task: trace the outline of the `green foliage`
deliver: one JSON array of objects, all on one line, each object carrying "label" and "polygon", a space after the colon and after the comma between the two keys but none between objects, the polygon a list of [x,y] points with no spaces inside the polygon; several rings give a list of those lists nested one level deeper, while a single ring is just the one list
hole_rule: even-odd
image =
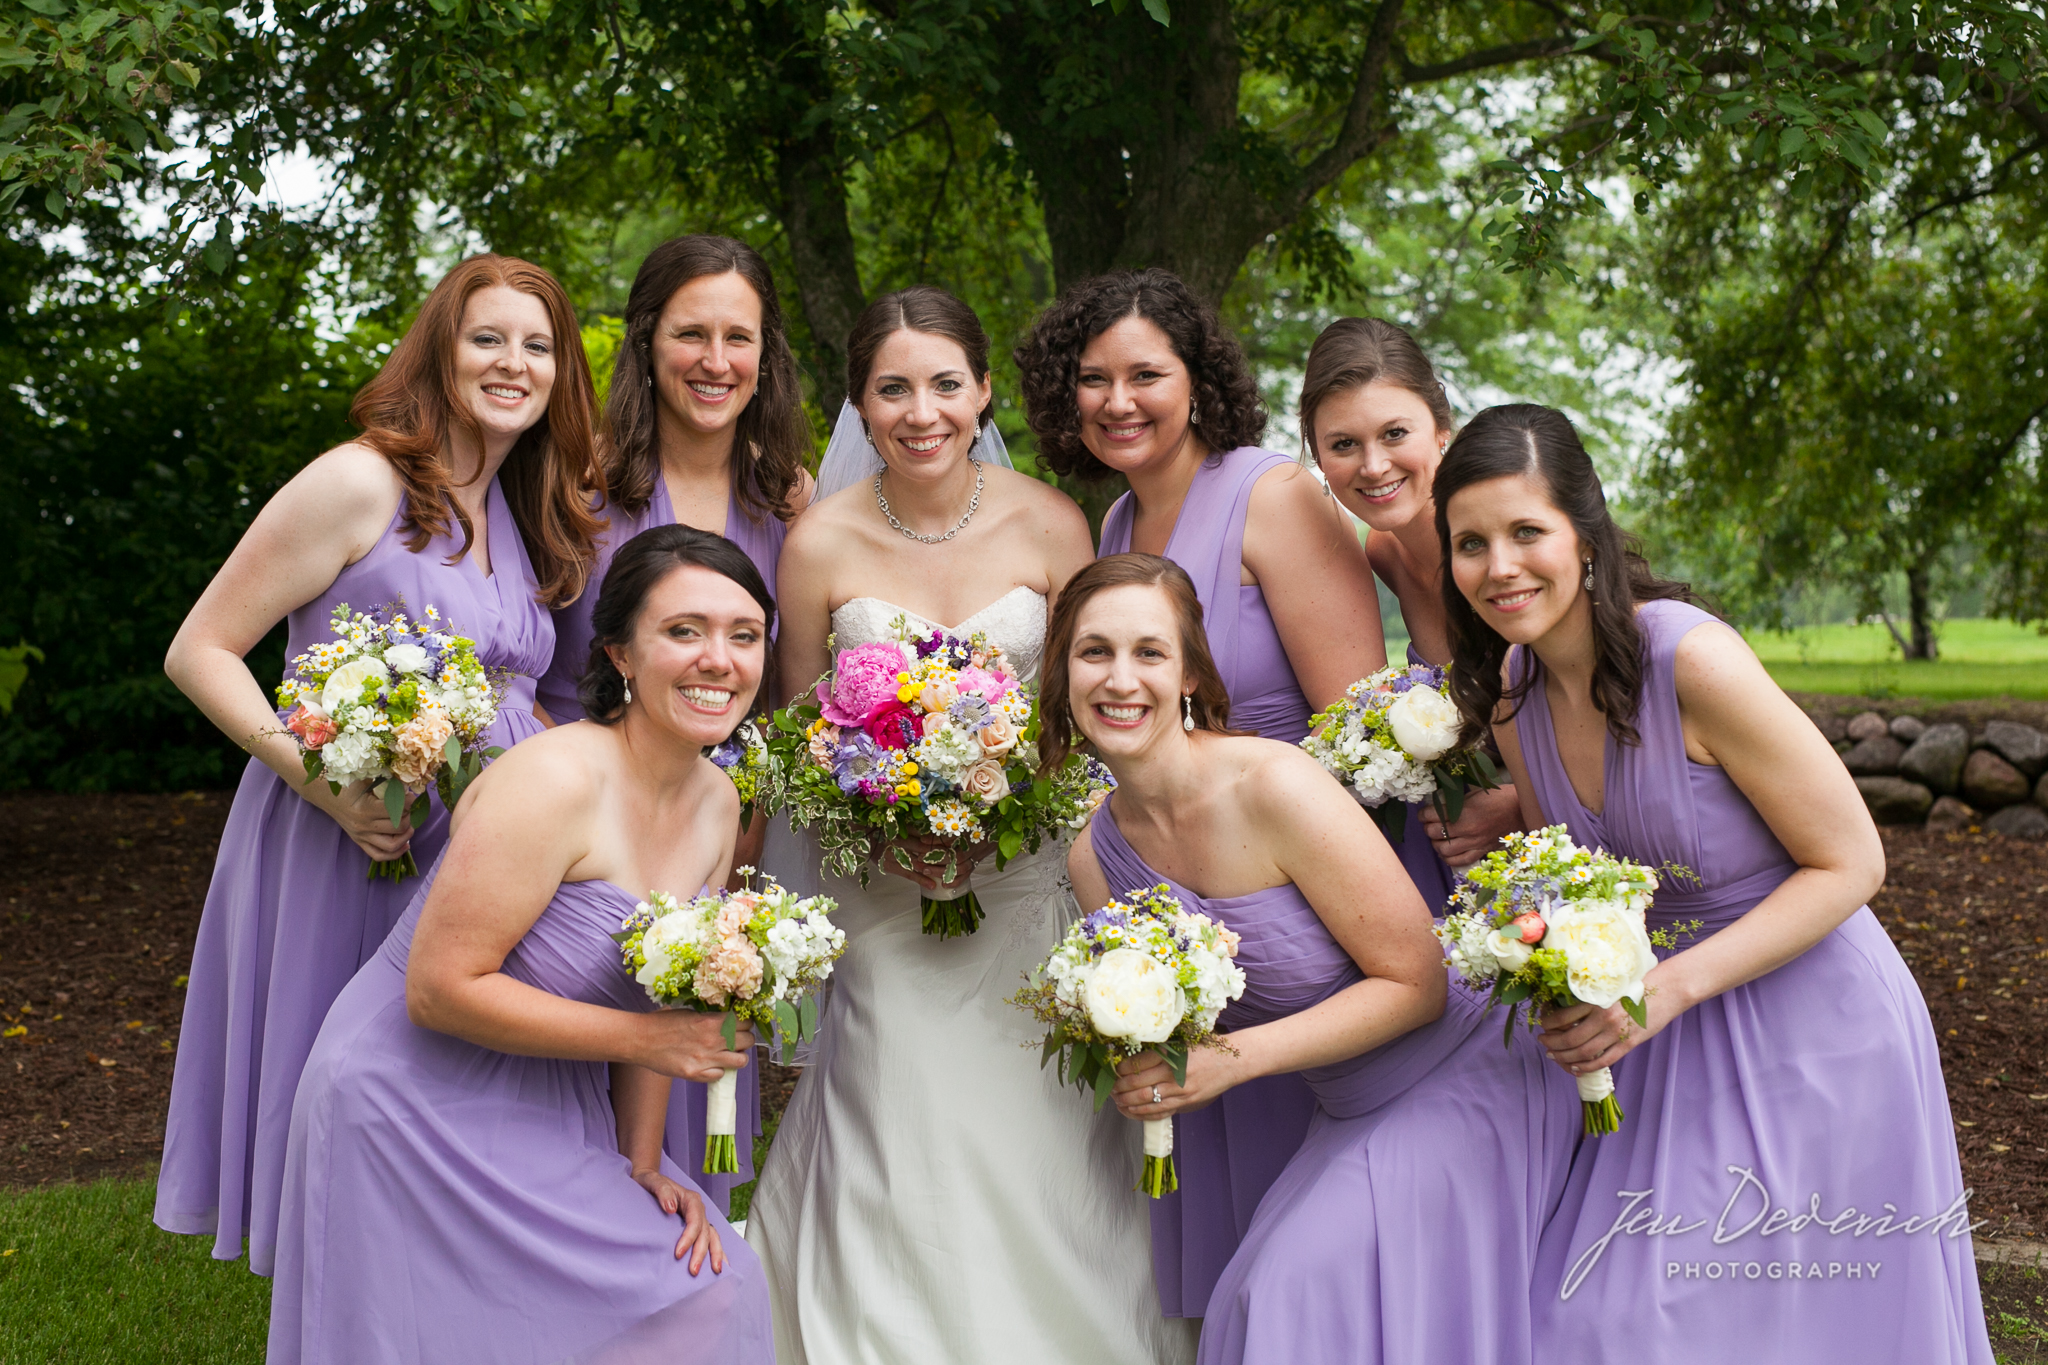
[{"label": "green foliage", "polygon": [[11,714],[14,700],[27,680],[30,660],[42,662],[45,657],[41,650],[24,642],[13,647],[0,649],[0,714]]}]

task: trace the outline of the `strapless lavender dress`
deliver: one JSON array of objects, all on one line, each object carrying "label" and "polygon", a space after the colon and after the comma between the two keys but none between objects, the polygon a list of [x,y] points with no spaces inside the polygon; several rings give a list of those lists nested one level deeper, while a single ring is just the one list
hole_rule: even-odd
[{"label": "strapless lavender dress", "polygon": [[[587,589],[572,602],[554,612],[555,645],[553,658],[538,682],[538,701],[555,723],[564,724],[585,718],[576,688],[588,664],[595,602],[616,548],[643,531],[677,522],[665,480],[656,478],[651,500],[636,514],[616,507],[608,508],[609,525],[598,535],[596,560]],[[709,1175],[702,1172],[707,1088],[702,1082],[677,1081],[673,1087],[665,1147],[674,1160],[692,1175],[722,1211],[728,1208],[731,1188],[754,1178],[753,1145],[761,1129],[758,1067],[743,1069],[737,1081],[735,1143],[740,1169],[736,1174]],[[775,590],[777,565],[788,524],[771,515],[757,523],[729,496],[724,534],[742,549],[762,575],[772,597]]]},{"label": "strapless lavender dress", "polygon": [[[1170,1317],[1198,1317],[1265,1193],[1306,1135],[1314,1110],[1314,1098],[1301,1075],[1266,1076],[1228,1091],[1217,1103],[1178,1120],[1176,1138],[1182,1191],[1152,1202],[1154,1261],[1162,1305]],[[1164,552],[1190,574],[1202,606],[1205,634],[1231,700],[1231,725],[1289,744],[1306,736],[1311,708],[1301,691],[1259,586],[1240,583],[1246,521],[1253,484],[1270,469],[1293,461],[1278,453],[1245,446],[1199,466]],[[1100,556],[1129,552],[1136,508],[1128,492],[1112,506],[1103,523]],[[1226,1012],[1221,1026],[1236,1026],[1236,1016]]]},{"label": "strapless lavender dress", "polygon": [[[287,1130],[301,1069],[331,1002],[380,945],[411,899],[419,882],[369,879],[367,855],[338,826],[260,762],[248,762],[226,825],[193,953],[153,1218],[166,1231],[214,1236],[214,1257],[236,1259],[247,1234],[251,1269],[270,1273]],[[492,574],[486,578],[471,556],[449,562],[462,548],[459,537],[437,537],[416,554],[407,550],[398,515],[366,556],[344,569],[324,595],[289,614],[287,658],[332,635],[328,622],[338,602],[362,611],[400,600],[416,613],[431,604],[454,629],[475,640],[481,662],[514,675],[490,741],[505,748],[541,730],[532,710],[535,676],[548,665],[555,639],[522,538],[495,479],[485,500]],[[420,868],[431,867],[447,840],[447,814],[435,795],[430,816],[410,845]]]},{"label": "strapless lavender dress", "polygon": [[[1730,1360],[1991,1363],[1963,1200],[1965,1193],[1933,1029],[1916,982],[1867,906],[1790,964],[1693,1007],[1613,1068],[1624,1119],[1620,1132],[1581,1144],[1561,1206],[1545,1232],[1533,1292],[1538,1354],[1547,1361],[1720,1365]],[[1704,885],[1665,883],[1650,914],[1653,926],[1698,919],[1706,926],[1686,947],[1733,923],[1797,870],[1783,847],[1725,771],[1687,758],[1672,667],[1679,640],[1694,628],[1727,628],[1684,602],[1647,602],[1637,615],[1646,637],[1639,748],[1607,739],[1602,813],[1581,806],[1560,761],[1540,673],[1515,720],[1530,779],[1546,819],[1567,824],[1576,840],[1652,865],[1675,862],[1695,871]],[[1519,649],[1511,665],[1519,681],[1532,667]]]},{"label": "strapless lavender dress", "polygon": [[[1562,1189],[1578,1124],[1576,1089],[1524,1030],[1504,1047],[1497,1017],[1485,1019],[1478,999],[1454,987],[1444,1017],[1358,1057],[1299,1074],[1316,1099],[1306,1139],[1268,1190],[1207,1303],[1199,1354],[1202,1365],[1230,1362],[1426,1362],[1430,1365],[1524,1365],[1532,1359],[1526,1295],[1540,1228]],[[1232,898],[1202,898],[1151,868],[1123,841],[1110,802],[1090,825],[1092,846],[1114,889],[1167,882],[1183,902],[1238,931],[1247,991],[1224,1018],[1231,1029],[1269,1022],[1313,1007],[1362,978],[1356,965],[1292,883]],[[1182,1193],[1199,1198],[1198,1175],[1183,1168]]]},{"label": "strapless lavender dress", "polygon": [[[773,1357],[768,1299],[759,1259],[714,1210],[728,1261],[722,1275],[705,1266],[695,1278],[672,1253],[682,1225],[637,1184],[618,1149],[607,1064],[504,1054],[410,1023],[405,998],[406,962],[431,873],[396,929],[337,999],[311,1052],[292,1114],[269,1328],[268,1365],[463,1365],[541,1365],[572,1360],[598,1365],[770,1365]],[[623,969],[611,934],[638,897],[606,881],[565,883],[502,966],[507,976],[562,997],[636,1013],[652,1006]],[[690,1184],[686,1170],[664,1160],[669,1177]]]}]

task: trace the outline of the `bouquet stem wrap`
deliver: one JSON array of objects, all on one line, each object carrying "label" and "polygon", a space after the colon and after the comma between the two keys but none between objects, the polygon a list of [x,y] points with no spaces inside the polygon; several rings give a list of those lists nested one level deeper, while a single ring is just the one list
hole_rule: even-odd
[{"label": "bouquet stem wrap", "polygon": [[1614,1084],[1611,1068],[1602,1068],[1598,1071],[1577,1075],[1576,1083],[1583,1110],[1583,1133],[1588,1136],[1597,1136],[1617,1132],[1625,1115],[1614,1098]]},{"label": "bouquet stem wrap", "polygon": [[1140,1182],[1137,1188],[1153,1199],[1178,1190],[1177,1170],[1173,1157],[1174,1137],[1172,1118],[1143,1121],[1144,1160]]},{"label": "bouquet stem wrap", "polygon": [[985,916],[980,902],[967,877],[949,886],[942,885],[923,894],[920,899],[922,932],[944,939],[963,936],[974,933]]},{"label": "bouquet stem wrap", "polygon": [[739,1170],[735,1141],[737,1072],[724,1070],[707,1088],[706,1113],[706,1139],[703,1171],[707,1174],[735,1174]]}]

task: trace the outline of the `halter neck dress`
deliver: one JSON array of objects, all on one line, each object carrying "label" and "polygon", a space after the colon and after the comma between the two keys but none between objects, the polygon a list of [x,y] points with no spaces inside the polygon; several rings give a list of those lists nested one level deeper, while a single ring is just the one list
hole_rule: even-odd
[{"label": "halter neck dress", "polygon": [[[1538,1351],[1544,1360],[1718,1365],[1733,1358],[1990,1363],[1956,1146],[1934,1033],[1920,990],[1874,914],[1865,906],[1793,962],[1691,1008],[1612,1068],[1625,1120],[1619,1132],[1581,1144],[1561,1206],[1546,1229],[1533,1290]],[[1667,879],[1650,912],[1651,927],[1704,920],[1686,948],[1733,924],[1798,870],[1795,863],[1726,771],[1688,758],[1673,671],[1678,644],[1693,628],[1727,629],[1712,616],[1682,601],[1652,601],[1639,607],[1645,664],[1635,746],[1606,739],[1603,811],[1582,806],[1560,760],[1541,669],[1524,649],[1511,656],[1514,682],[1531,684],[1515,721],[1528,774],[1546,819],[1567,824],[1574,839],[1655,866],[1674,861],[1698,874],[1698,885]]]},{"label": "halter neck dress", "polygon": [[[584,593],[553,613],[556,639],[552,660],[538,682],[538,701],[557,725],[585,718],[576,688],[588,665],[594,608],[617,548],[644,531],[678,522],[665,479],[657,476],[649,502],[635,514],[614,505],[607,510],[609,521],[596,540],[597,558]],[[730,1189],[755,1178],[753,1147],[761,1128],[758,1066],[742,1069],[737,1080],[735,1145],[740,1171],[728,1175],[702,1172],[708,1086],[700,1082],[677,1080],[672,1087],[665,1148],[678,1165],[687,1170],[722,1211],[729,1208]],[[755,522],[736,498],[729,494],[723,534],[740,547],[761,573],[772,598],[776,588],[776,570],[788,524],[771,513]]]},{"label": "halter neck dress", "polygon": [[[1203,1365],[1278,1361],[1456,1365],[1527,1365],[1532,1360],[1526,1294],[1541,1226],[1561,1191],[1579,1121],[1575,1087],[1523,1029],[1504,1046],[1497,1016],[1487,1020],[1477,997],[1453,987],[1443,1016],[1368,1052],[1298,1074],[1316,1105],[1306,1138],[1265,1195],[1205,1307],[1199,1358]],[[1113,891],[1165,882],[1187,907],[1217,919],[1242,936],[1237,960],[1246,973],[1246,994],[1225,1013],[1218,1029],[1240,1029],[1300,1013],[1364,978],[1293,883],[1230,898],[1204,898],[1148,865],[1121,836],[1111,798],[1090,824],[1090,843]],[[1182,1168],[1182,1195],[1201,1199],[1197,1173]]]},{"label": "halter neck dress", "polygon": [[[1217,1103],[1178,1119],[1176,1161],[1183,1178],[1181,1191],[1152,1202],[1154,1259],[1162,1303],[1169,1316],[1198,1317],[1266,1191],[1299,1146],[1313,1116],[1314,1098],[1299,1074],[1261,1077],[1226,1093]],[[1275,452],[1246,446],[1201,463],[1186,494],[1163,555],[1186,569],[1196,588],[1210,649],[1229,695],[1231,726],[1294,744],[1306,735],[1312,710],[1301,690],[1260,587],[1241,583],[1243,544],[1251,491],[1261,476],[1292,460]],[[1126,493],[1113,504],[1103,522],[1099,555],[1129,552],[1136,509],[1134,494]]]},{"label": "halter neck dress", "polygon": [[[262,762],[249,760],[225,827],[195,946],[179,1042],[154,1217],[167,1231],[214,1236],[216,1259],[236,1259],[247,1235],[251,1270],[270,1274],[287,1131],[301,1070],[328,1008],[360,966],[376,952],[420,884],[369,878],[369,859],[333,819],[306,801]],[[463,549],[458,525],[414,553],[405,546],[404,503],[368,554],[342,570],[327,591],[289,614],[287,659],[334,635],[328,622],[339,603],[360,611],[400,602],[415,614],[432,604],[451,629],[473,639],[484,666],[513,675],[489,743],[507,748],[543,728],[532,713],[535,679],[553,654],[554,634],[521,534],[496,478],[485,494],[490,576]],[[447,813],[435,794],[429,819],[413,836],[410,849],[422,870],[431,866],[447,842]]]},{"label": "halter neck dress", "polygon": [[[631,1163],[619,1151],[607,1063],[505,1054],[411,1023],[406,1006],[406,964],[431,872],[392,935],[336,1000],[309,1058],[292,1117],[269,1331],[268,1365],[437,1365],[586,1362],[590,1365],[769,1365],[773,1358],[768,1301],[760,1261],[715,1210],[707,1211],[728,1256],[722,1275],[705,1265],[695,1277],[672,1253],[681,1228],[631,1176]],[[608,881],[565,882],[502,966],[507,976],[561,997],[640,1013],[653,1007],[624,969],[611,935],[638,898]],[[664,1159],[663,1172],[687,1187],[689,1171]]]}]

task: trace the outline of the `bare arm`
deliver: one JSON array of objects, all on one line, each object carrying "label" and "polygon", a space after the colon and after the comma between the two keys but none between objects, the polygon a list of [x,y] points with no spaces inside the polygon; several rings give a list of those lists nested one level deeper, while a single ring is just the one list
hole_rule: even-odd
[{"label": "bare arm", "polygon": [[1277,467],[1259,478],[1250,498],[1243,554],[1245,565],[1257,579],[1297,679],[1311,707],[1319,710],[1337,700],[1350,684],[1386,666],[1384,633],[1370,564],[1342,509],[1309,472],[1297,467]]},{"label": "bare arm", "polygon": [[1035,528],[1039,537],[1048,581],[1048,603],[1054,603],[1068,581],[1095,558],[1093,542],[1089,532],[1085,513],[1062,491],[1028,480],[1035,486],[1031,491],[1035,504],[1032,511]]},{"label": "bare arm", "polygon": [[830,530],[822,524],[824,514],[813,510],[792,524],[778,563],[777,588],[779,619],[777,634],[777,672],[783,696],[771,699],[777,708],[808,687],[828,669],[831,661],[825,645],[830,632]]},{"label": "bare arm", "polygon": [[694,1251],[688,1270],[695,1276],[708,1258],[715,1274],[722,1273],[725,1263],[720,1239],[704,1214],[701,1195],[667,1177],[660,1168],[671,1078],[643,1068],[615,1062],[610,1069],[610,1090],[621,1154],[631,1161],[633,1178],[654,1197],[665,1213],[681,1216],[684,1226],[674,1253],[677,1260]]}]

